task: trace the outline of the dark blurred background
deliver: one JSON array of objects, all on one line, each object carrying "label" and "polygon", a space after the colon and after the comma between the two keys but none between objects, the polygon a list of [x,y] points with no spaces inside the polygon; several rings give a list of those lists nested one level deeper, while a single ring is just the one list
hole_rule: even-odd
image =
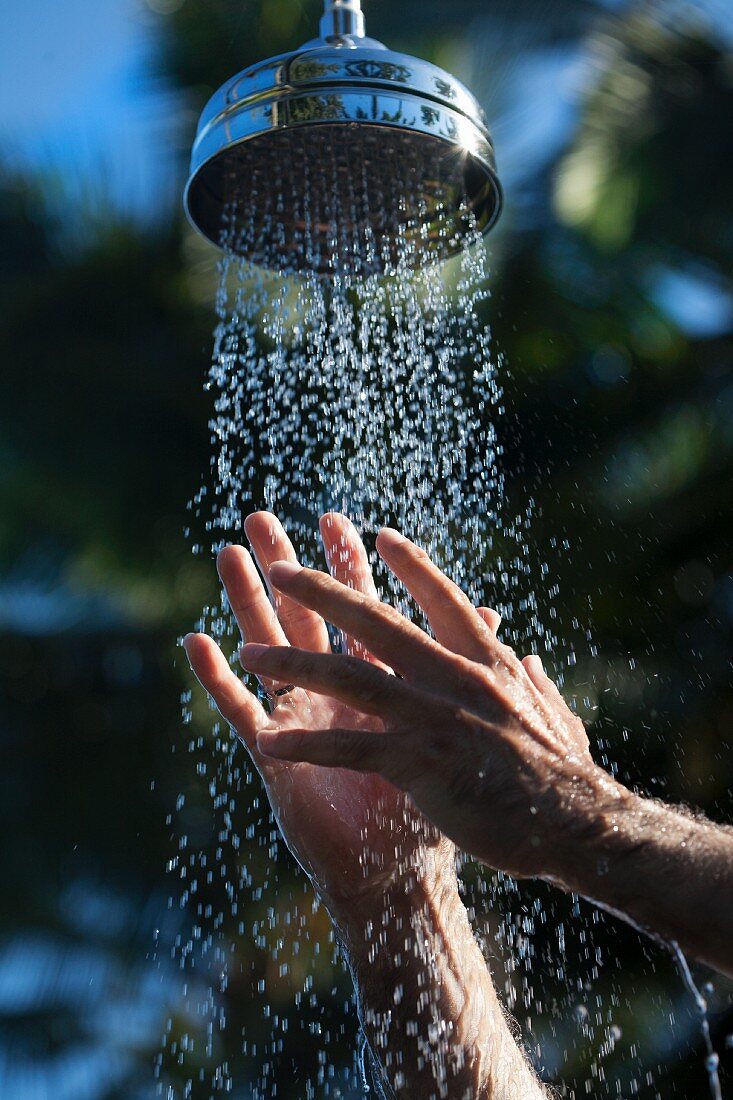
[{"label": "dark blurred background", "polygon": [[[180,696],[190,685],[175,642],[214,595],[211,559],[190,546],[186,504],[207,474],[209,397],[202,391],[212,344],[216,258],[183,219],[179,200],[198,110],[220,81],[253,61],[292,47],[315,32],[318,0],[4,0],[0,68],[0,1094],[6,1100],[360,1095],[349,1079],[354,1028],[349,987],[330,950],[325,917],[313,912],[303,884],[282,858],[278,892],[270,878],[267,828],[253,795],[223,807],[212,775],[230,750],[211,741],[209,712],[195,693],[188,727],[181,718]],[[542,508],[533,533],[560,589],[555,627],[564,638],[590,631],[567,688],[592,725],[591,735],[622,776],[650,794],[695,805],[719,821],[733,822],[733,9],[723,0],[695,3],[596,0],[366,0],[369,33],[459,74],[477,92],[492,124],[508,207],[491,243],[493,300],[486,306],[497,349],[506,357],[507,417],[503,426],[509,494],[534,493]],[[580,1096],[708,1096],[695,1009],[663,951],[581,904],[566,972],[553,1002],[539,927],[534,952],[534,983],[547,987],[543,1013],[519,990],[515,1006],[549,1079]],[[238,865],[232,877],[248,882],[229,835],[222,853],[220,817],[231,812],[266,832],[259,881],[272,882],[262,896],[244,890],[237,915],[216,924],[223,907],[216,875],[202,875],[199,895],[165,865],[195,849],[197,866]],[[717,978],[708,992],[725,1096],[733,1096],[731,983]],[[224,954],[240,977],[219,993],[209,1015],[207,961],[189,973],[189,945],[202,939],[215,970]],[[304,973],[285,916],[300,897],[306,988],[319,996],[307,1009],[293,998]],[[517,928],[550,896],[539,888],[517,901]],[[583,929],[591,926],[599,954],[589,962]]]}]

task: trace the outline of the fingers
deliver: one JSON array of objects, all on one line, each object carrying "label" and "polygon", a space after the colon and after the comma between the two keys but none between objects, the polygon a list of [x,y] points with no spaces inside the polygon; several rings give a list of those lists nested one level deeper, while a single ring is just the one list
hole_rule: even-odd
[{"label": "fingers", "polygon": [[233,672],[221,650],[211,638],[203,634],[188,634],[184,640],[183,645],[194,673],[202,686],[213,699],[223,718],[231,725],[250,748],[254,747],[256,731],[266,724],[268,716],[256,698]]},{"label": "fingers", "polygon": [[[352,522],[346,516],[332,511],[323,516],[320,521],[320,529],[326,557],[332,576],[341,583],[354,590],[374,599],[378,597],[371,567],[362,539]],[[377,663],[374,658],[356,638],[347,634],[344,638],[344,649],[346,653]]]},{"label": "fingers", "polygon": [[480,671],[454,654],[450,653],[392,608],[371,597],[355,592],[324,573],[294,566],[285,562],[272,565],[271,576],[273,585],[314,610],[347,634],[354,636],[365,648],[416,685],[436,694],[446,695],[458,691],[459,695],[469,695]]},{"label": "fingers", "polygon": [[474,661],[485,662],[498,656],[498,646],[494,630],[487,628],[487,622],[475,609],[466,595],[435,565],[424,551],[395,530],[384,528],[377,538],[377,549],[391,570],[403,583],[426,615],[437,640],[448,649]]},{"label": "fingers", "polygon": [[567,704],[553,680],[546,673],[541,659],[538,655],[532,654],[522,658],[522,664],[529,678],[538,691],[553,704],[561,703],[563,708],[567,708]]},{"label": "fingers", "polygon": [[[297,564],[298,560],[291,542],[279,520],[272,513],[259,512],[248,516],[245,522],[245,531],[250,541],[258,564],[269,588],[269,574],[272,563],[276,561],[286,561]],[[318,652],[330,652],[328,632],[321,617],[281,593],[273,593],[278,618],[285,635],[292,645]],[[251,637],[251,641],[265,640]]]},{"label": "fingers", "polygon": [[329,512],[320,519],[320,530],[328,563],[334,577],[343,584],[370,597],[377,598],[377,592],[367,554],[361,538],[354,524],[343,513]]},{"label": "fingers", "polygon": [[251,555],[243,546],[229,546],[220,551],[217,557],[217,568],[231,607],[244,639],[271,645],[286,645],[286,638],[264,588]]},{"label": "fingers", "polygon": [[522,658],[522,663],[530,679],[538,690],[544,691],[544,681],[549,680],[544,671],[544,667],[540,657],[536,655],[532,654]]},{"label": "fingers", "polygon": [[485,607],[478,607],[476,610],[478,614],[486,624],[493,634],[497,634],[502,621],[502,616],[496,610]]},{"label": "fingers", "polygon": [[398,778],[402,773],[401,761],[406,755],[415,758],[405,741],[411,735],[392,733],[388,735],[368,731],[349,729],[334,729],[313,731],[303,730],[276,731],[264,730],[257,734],[257,746],[262,755],[280,760],[298,762],[307,762],[321,766],[346,769],[362,772],[376,772],[399,784]]},{"label": "fingers", "polygon": [[542,661],[538,655],[529,655],[522,659],[522,664],[528,676],[532,683],[555,713],[564,723],[575,740],[579,737],[584,744],[588,745],[588,738],[584,723],[570,708],[554,681],[546,674]]},{"label": "fingers", "polygon": [[242,651],[241,658],[244,667],[253,673],[296,685],[310,691],[333,698],[364,713],[382,718],[387,724],[392,725],[395,721],[414,722],[424,697],[403,681],[363,660],[338,654],[317,654],[292,647],[265,647],[247,644]]}]

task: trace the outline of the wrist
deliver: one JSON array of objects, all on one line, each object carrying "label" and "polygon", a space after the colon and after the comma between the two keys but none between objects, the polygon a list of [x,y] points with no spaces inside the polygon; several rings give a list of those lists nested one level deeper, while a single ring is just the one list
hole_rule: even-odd
[{"label": "wrist", "polygon": [[[508,1033],[488,969],[477,944],[453,873],[415,879],[407,889],[396,889],[359,920],[353,920],[343,941],[357,996],[358,1013],[379,1081],[388,1084],[388,1095],[407,1100],[417,1095],[493,1096],[487,1087],[495,1060],[505,1056],[504,1047]],[[456,1091],[443,1092],[448,1083]]]},{"label": "wrist", "polygon": [[441,861],[422,867],[420,875],[399,878],[388,892],[365,905],[338,929],[356,990],[358,1011],[377,1078],[399,1100],[430,1095],[470,1096],[478,1099],[501,1095],[511,1079],[519,1095],[532,1099],[544,1095],[509,1029],[491,979],[490,971],[477,943],[459,892],[452,857],[449,868]]},{"label": "wrist", "polygon": [[562,878],[566,887],[586,897],[664,942],[674,942],[714,968],[733,974],[733,957],[730,945],[730,914],[733,909],[733,835],[677,808],[638,796],[617,786],[617,796],[599,813],[593,838],[582,848],[574,869],[566,868]]},{"label": "wrist", "polygon": [[351,925],[345,954],[356,988],[359,1015],[378,1078],[398,1100],[430,1095],[484,1098],[503,1095],[508,1081],[515,1083],[516,1093],[530,1100],[544,1095],[511,1033],[491,979],[491,973],[474,936],[469,917],[458,890],[455,874],[415,880],[408,891],[395,890],[394,896],[385,897],[372,916]]},{"label": "wrist", "polygon": [[563,825],[553,846],[547,874],[541,876],[560,885],[566,889],[588,896],[589,887],[607,876],[613,863],[624,856],[633,842],[632,830],[636,828],[643,811],[644,801],[600,768],[595,767],[581,776],[573,776],[570,787],[563,796]]},{"label": "wrist", "polygon": [[355,970],[398,966],[395,955],[413,935],[416,919],[427,928],[441,928],[446,921],[453,921],[461,914],[467,919],[459,891],[452,853],[449,861],[421,860],[420,867],[402,873],[377,890],[364,891],[355,902],[332,914],[338,936],[347,954],[350,966]]}]

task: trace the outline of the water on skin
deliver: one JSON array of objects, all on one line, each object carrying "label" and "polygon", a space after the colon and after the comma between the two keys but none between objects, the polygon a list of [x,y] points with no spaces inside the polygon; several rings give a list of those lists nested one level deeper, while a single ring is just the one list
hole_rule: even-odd
[{"label": "water on skin", "polygon": [[[298,189],[279,163],[263,165],[248,176],[246,194],[233,193],[224,218],[214,354],[208,383],[214,402],[212,472],[192,504],[212,551],[242,539],[243,518],[257,507],[281,514],[303,562],[323,567],[316,522],[321,513],[337,508],[355,519],[370,548],[378,528],[390,523],[423,545],[477,603],[495,605],[504,617],[503,637],[523,652],[549,653],[562,646],[544,624],[551,619],[545,566],[534,558],[530,533],[533,504],[508,514],[498,427],[503,413],[500,363],[492,353],[481,305],[488,294],[487,259],[476,233],[455,261],[414,270],[414,250],[420,248],[427,210],[409,197],[408,181],[424,171],[422,163],[401,163],[405,187],[396,195],[366,184],[346,197],[327,158],[311,156],[304,146]],[[167,1041],[160,1066],[175,1064],[182,1087],[161,1084],[169,1098],[213,1096],[243,1087],[226,1063],[217,1062],[217,1036],[231,1026],[225,1007],[234,954],[223,926],[237,927],[240,903],[259,914],[252,928],[239,924],[238,933],[272,955],[283,977],[284,939],[306,939],[291,965],[294,1021],[319,1029],[312,899],[306,883],[301,899],[279,897],[278,869],[284,854],[266,802],[243,751],[227,729],[215,724],[211,743],[195,737],[189,744],[221,827],[214,862],[181,829],[173,871],[182,877],[177,904],[194,912],[194,928],[172,948],[187,982],[182,1013],[204,1022],[205,1050]],[[492,937],[506,953],[506,996],[510,1010],[521,1012],[532,1052],[543,1029],[543,994],[535,995],[534,927],[549,915],[537,898],[528,902],[516,882],[465,865],[463,875],[468,906],[499,915]],[[550,962],[565,990],[565,1018],[592,1045],[602,1018],[587,1011],[599,969],[592,928],[583,926],[578,913],[559,936]],[[270,1041],[257,1045],[245,1029],[241,1037],[250,1070],[247,1095],[257,1099],[276,1095],[286,1015],[274,1013],[267,997],[272,967],[255,987],[264,1014],[272,1018]],[[340,1075],[330,1063],[326,1034],[318,1073],[306,1083],[305,1096],[355,1097],[364,1095],[360,1059]],[[447,1040],[437,1018],[425,1039],[438,1098],[449,1095]],[[206,608],[198,625],[233,652],[240,636],[225,602]],[[411,617],[416,611],[373,553],[379,590]],[[567,973],[566,948],[572,936],[580,936],[588,962],[585,973]],[[219,910],[196,900],[214,874],[223,879],[225,899]],[[621,1034],[609,1014],[600,1041],[599,1063]],[[282,227],[282,212],[293,202],[297,258],[293,264],[293,239]],[[439,180],[434,195],[433,232],[452,232],[441,220]],[[349,169],[352,179],[366,181],[370,167],[356,157]],[[543,620],[537,613],[534,579],[542,578]],[[231,257],[235,245],[244,245],[257,262]],[[310,275],[306,269],[322,267],[326,256],[329,276]],[[557,1030],[550,1017],[543,1034],[549,1039]],[[365,874],[373,857],[366,848],[362,855]],[[248,221],[247,210],[257,205],[259,216]],[[391,1023],[380,1021],[385,1044]],[[567,1028],[556,1041],[569,1044]]]}]

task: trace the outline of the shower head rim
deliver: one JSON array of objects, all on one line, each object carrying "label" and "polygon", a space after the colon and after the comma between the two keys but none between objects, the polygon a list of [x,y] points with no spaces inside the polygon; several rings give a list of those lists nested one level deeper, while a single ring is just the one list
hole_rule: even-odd
[{"label": "shower head rim", "polygon": [[[189,222],[211,242],[221,248],[221,217],[226,199],[226,173],[236,165],[236,151],[253,142],[276,140],[284,135],[332,126],[388,131],[405,136],[405,150],[422,145],[430,158],[430,141],[438,159],[445,163],[445,151],[453,150],[466,161],[454,174],[454,187],[463,179],[483,234],[497,222],[503,202],[489,129],[481,106],[469,90],[453,75],[427,61],[389,50],[379,42],[363,39],[358,44],[316,40],[296,50],[261,61],[234,75],[209,98],[199,122],[183,201]],[[457,228],[461,226],[455,189],[451,204]],[[284,139],[282,149],[292,155],[293,149]]]},{"label": "shower head rim", "polygon": [[[186,217],[191,227],[211,243],[229,255],[237,255],[236,251],[225,248],[221,243],[220,236],[212,234],[194,217],[191,207],[191,193],[207,167],[222,157],[222,150],[218,150],[200,163],[187,182],[184,192],[184,208]],[[504,201],[503,189],[495,168],[488,158],[480,156],[478,150],[462,150],[483,172],[487,183],[491,188],[494,199],[489,216],[480,231],[485,235],[494,227],[502,212]],[[251,142],[277,137],[278,133],[331,127],[335,125],[347,126],[352,124],[348,121],[312,121],[291,125],[282,129],[259,130],[228,144],[224,152],[228,153]],[[413,133],[393,124],[372,122],[358,122],[359,128],[387,130],[400,134]],[[456,148],[456,142],[443,135],[431,134],[425,136],[450,148]],[[493,154],[491,143],[487,139],[486,143]]]},{"label": "shower head rim", "polygon": [[[258,103],[308,91],[324,94],[329,90],[342,87],[355,94],[371,91],[397,94],[405,92],[463,115],[490,138],[484,113],[478,100],[460,80],[437,65],[410,55],[389,50],[380,43],[364,40],[354,49],[315,39],[299,49],[263,60],[236,73],[211,95],[202,110],[192,152],[192,165],[196,159],[197,149],[208,131],[227,117]],[[312,69],[303,73],[298,72],[300,65]],[[319,74],[311,70],[317,65],[324,71]],[[246,90],[247,80],[254,83]],[[238,89],[245,84],[244,95]]]}]

